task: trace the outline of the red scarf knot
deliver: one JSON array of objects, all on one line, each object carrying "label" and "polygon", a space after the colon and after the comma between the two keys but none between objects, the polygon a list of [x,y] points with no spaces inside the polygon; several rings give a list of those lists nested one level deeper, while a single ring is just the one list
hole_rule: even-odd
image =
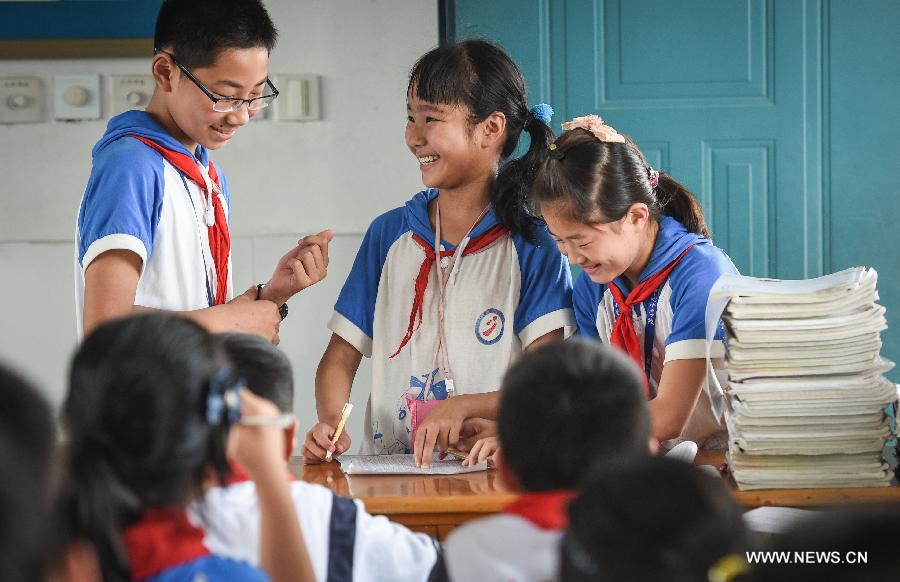
[{"label": "red scarf knot", "polygon": [[643,354],[632,319],[632,310],[633,306],[642,302],[651,296],[668,278],[673,269],[694,245],[691,245],[665,267],[633,288],[626,298],[619,287],[612,280],[607,286],[618,308],[619,313],[615,320],[610,340],[612,345],[617,347],[626,353],[638,366],[644,376],[645,396],[649,399],[650,392],[649,379],[643,374],[644,368]]}]

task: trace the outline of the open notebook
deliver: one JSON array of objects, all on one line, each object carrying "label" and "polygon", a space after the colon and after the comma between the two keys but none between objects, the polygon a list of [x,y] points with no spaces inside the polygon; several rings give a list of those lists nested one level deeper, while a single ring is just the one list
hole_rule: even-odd
[{"label": "open notebook", "polygon": [[450,475],[483,471],[487,469],[487,462],[470,467],[464,467],[461,460],[448,456],[445,460],[440,460],[435,452],[431,467],[426,469],[415,466],[413,454],[385,455],[344,455],[340,457],[341,468],[347,475],[396,475],[401,474],[424,475]]}]

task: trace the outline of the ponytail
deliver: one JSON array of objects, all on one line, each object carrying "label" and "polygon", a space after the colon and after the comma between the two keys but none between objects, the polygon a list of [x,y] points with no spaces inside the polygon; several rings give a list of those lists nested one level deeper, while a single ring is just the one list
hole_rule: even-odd
[{"label": "ponytail", "polygon": [[659,203],[661,214],[675,218],[689,231],[711,240],[712,238],[699,203],[695,196],[683,185],[667,174],[660,172],[658,185],[654,192]]},{"label": "ponytail", "polygon": [[104,582],[127,582],[132,579],[131,572],[121,534],[124,529],[139,519],[141,508],[139,499],[121,480],[97,447],[85,444],[75,445],[69,450],[67,475],[59,500],[58,525],[63,531],[58,534],[60,541],[60,551],[64,551],[64,546],[76,540],[82,540],[91,544],[96,553]]},{"label": "ponytail", "polygon": [[520,233],[531,242],[537,240],[532,230],[536,219],[528,210],[528,195],[537,172],[550,144],[555,138],[553,131],[548,125],[549,117],[542,120],[529,111],[524,129],[530,135],[529,148],[522,157],[510,161],[502,166],[490,192],[490,201],[499,223],[514,233]]}]

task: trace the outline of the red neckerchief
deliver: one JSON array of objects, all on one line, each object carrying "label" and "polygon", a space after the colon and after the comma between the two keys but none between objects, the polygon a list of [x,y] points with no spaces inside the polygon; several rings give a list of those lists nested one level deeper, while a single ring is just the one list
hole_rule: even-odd
[{"label": "red neckerchief", "polygon": [[141,520],[127,528],[122,535],[133,579],[142,580],[156,575],[170,568],[196,560],[210,554],[209,550],[203,543],[204,531],[189,522],[186,512],[181,508],[155,508],[146,510]]},{"label": "red neckerchief", "polygon": [[[691,245],[664,268],[636,286],[631,290],[626,298],[619,287],[612,281],[607,285],[618,307],[619,313],[614,323],[610,340],[612,345],[617,347],[626,353],[638,366],[640,370],[644,370],[643,354],[632,319],[632,307],[642,302],[652,295],[667,279],[674,268],[685,255],[694,245]],[[649,400],[649,379],[644,376],[645,394]]]},{"label": "red neckerchief", "polygon": [[[413,234],[413,240],[423,248],[425,255],[415,282],[415,294],[406,335],[395,352],[389,358],[393,358],[399,354],[411,338],[415,330],[421,323],[423,317],[424,297],[429,282],[431,267],[436,261],[436,254],[432,245],[417,234]],[[461,254],[461,258],[480,251],[491,245],[508,232],[506,228],[500,225],[494,225],[483,233],[472,238]],[[441,258],[453,256],[455,250],[440,251]]]},{"label": "red neckerchief", "polygon": [[[213,192],[206,192],[212,203],[214,214],[214,224],[208,227],[208,235],[210,248],[216,272],[217,282],[214,305],[227,303],[228,259],[231,247],[230,234],[222,203],[219,196],[221,189],[217,172],[214,166],[210,160],[208,171],[212,184]],[[128,137],[133,137],[157,151],[170,163],[183,174],[198,185],[202,190],[206,191],[206,182],[200,170],[196,159],[186,154],[169,149],[150,139],[142,136],[132,134]]]},{"label": "red neckerchief", "polygon": [[566,509],[570,501],[576,496],[576,492],[571,490],[557,490],[553,491],[534,493],[526,493],[521,495],[514,501],[503,509],[505,513],[517,515],[527,520],[539,528],[545,530],[562,530],[568,525],[568,518]]},{"label": "red neckerchief", "polygon": [[[246,482],[251,480],[249,476],[243,467],[235,461],[231,461],[230,463],[231,471],[231,475],[223,479],[225,486]],[[292,474],[287,473],[286,477],[289,482],[292,482],[296,480]]]}]

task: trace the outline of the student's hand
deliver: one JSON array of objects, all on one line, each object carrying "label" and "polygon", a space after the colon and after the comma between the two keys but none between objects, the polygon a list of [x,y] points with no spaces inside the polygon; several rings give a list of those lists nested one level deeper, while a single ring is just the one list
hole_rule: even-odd
[{"label": "student's hand", "polygon": [[[274,425],[256,425],[250,426],[238,424],[233,427],[229,437],[229,455],[243,467],[254,482],[260,479],[280,475],[283,479],[286,469],[286,462],[283,455],[284,441],[284,433],[281,427]],[[280,412],[272,402],[255,395],[245,388],[241,393],[242,408],[241,412],[242,416],[277,416]]]},{"label": "student's hand", "polygon": [[500,448],[498,437],[487,437],[477,441],[470,451],[467,459],[463,461],[462,465],[467,467],[476,465],[487,460],[493,461],[493,456]]},{"label": "student's hand", "polygon": [[298,292],[324,279],[327,275],[328,257],[328,246],[334,235],[331,230],[326,230],[314,235],[306,236],[298,241],[298,245],[292,249],[280,259],[270,280],[261,293],[261,299],[267,299],[281,305]]},{"label": "student's hand", "polygon": [[466,412],[462,403],[462,397],[458,396],[446,400],[432,410],[425,419],[418,427],[413,448],[414,459],[417,467],[429,468],[432,461],[432,455],[434,448],[438,445],[440,452],[445,452],[449,446],[456,446],[458,442],[462,425],[466,418]]},{"label": "student's hand", "polygon": [[490,436],[497,436],[497,422],[479,417],[472,417],[465,420],[462,424],[459,436],[459,440],[455,447],[459,450],[465,452],[470,451],[477,441]]},{"label": "student's hand", "polygon": [[351,439],[345,427],[341,435],[336,443],[332,445],[331,440],[335,431],[335,427],[327,423],[320,421],[308,431],[302,452],[305,464],[318,464],[324,462],[326,458],[327,451],[332,450],[332,460],[350,448],[351,443]]},{"label": "student's hand", "polygon": [[256,289],[255,284],[241,295],[224,305],[217,306],[203,311],[203,319],[201,323],[212,333],[227,332],[237,332],[257,335],[277,345],[280,341],[279,334],[281,319],[277,305],[271,301],[261,300],[256,301]]}]

